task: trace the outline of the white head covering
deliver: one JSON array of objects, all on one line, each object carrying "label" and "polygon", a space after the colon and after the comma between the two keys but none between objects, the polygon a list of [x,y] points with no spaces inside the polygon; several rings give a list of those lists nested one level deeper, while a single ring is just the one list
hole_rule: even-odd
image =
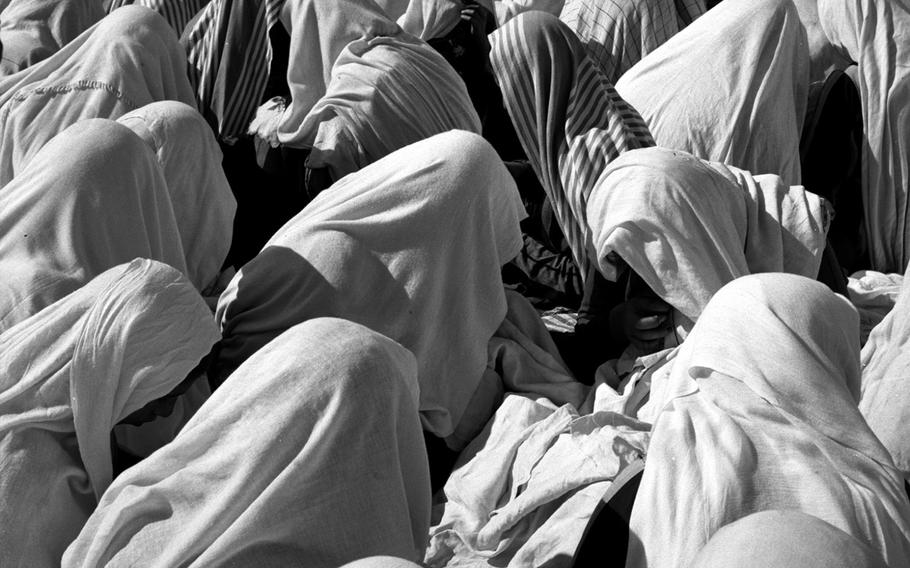
[{"label": "white head covering", "polygon": [[850,568],[887,568],[880,555],[865,543],[816,517],[796,511],[777,510],[753,513],[720,529],[698,554],[691,567],[696,568]]},{"label": "white head covering", "polygon": [[518,224],[524,213],[514,182],[490,145],[477,135],[453,131],[413,144],[345,178],[319,195],[300,213],[277,232],[260,254],[239,271],[220,298],[217,313],[224,335],[219,364],[230,371],[272,339],[299,322],[318,317],[338,317],[358,322],[395,340],[412,351],[417,358],[421,415],[426,429],[441,437],[451,435],[487,366],[487,344],[507,312],[500,274],[501,266],[518,252],[521,240]]},{"label": "white head covering", "polygon": [[661,148],[648,148],[624,153],[605,168],[587,202],[587,218],[600,271],[609,279],[615,280],[617,271],[614,252],[638,274],[653,291],[694,323],[713,295],[727,282],[754,272],[788,272],[814,278],[817,274],[825,239],[825,211],[822,199],[798,186],[787,187],[775,176],[769,176],[758,183],[748,173],[705,162],[685,153]]},{"label": "white head covering", "polygon": [[13,0],[4,8],[0,7],[0,42],[2,42],[2,62],[0,62],[0,76],[8,75],[17,72],[43,60],[52,55],[102,18],[104,14],[100,0]]},{"label": "white head covering", "polygon": [[144,7],[127,6],[106,17],[47,59],[19,73],[0,79],[0,188],[10,182],[51,138],[78,121],[91,118],[115,119],[128,112],[155,101],[173,100],[195,105],[192,92],[186,74],[186,56],[178,44],[175,33],[161,16]]},{"label": "white head covering", "polygon": [[619,96],[587,53],[576,35],[554,16],[540,12],[530,12],[521,15],[491,34],[491,64],[502,91],[504,104],[514,124],[518,138],[555,211],[557,219],[582,274],[587,274],[592,248],[586,217],[588,196],[604,167],[622,153],[631,149],[653,146],[653,139],[638,113]]},{"label": "white head covering", "polygon": [[910,179],[910,114],[906,109],[910,94],[910,46],[907,39],[910,34],[910,2],[902,0],[884,2],[868,0],[818,0],[819,22],[829,41],[842,55],[858,64],[857,83],[863,107],[864,139],[862,146],[862,173],[864,216],[873,269],[883,272],[904,272],[910,261],[910,231],[907,227]]},{"label": "white head covering", "polygon": [[[112,121],[98,119],[80,122],[51,140],[14,181],[0,192],[0,283],[0,332],[78,288],[104,270],[137,257],[158,259],[187,274],[198,290],[209,284],[217,275],[226,250],[233,207],[224,205],[227,188],[217,185],[184,185],[179,178],[170,187],[150,147],[127,128]],[[204,169],[213,156],[203,154],[183,166],[187,176]],[[180,217],[174,213],[180,207]]]},{"label": "white head covering", "polygon": [[217,277],[231,245],[233,220],[237,204],[221,164],[223,155],[211,129],[199,113],[186,104],[175,101],[163,101],[146,105],[119,118],[118,122],[128,127],[151,146],[156,155],[166,182],[185,255],[189,279],[201,289],[208,287]]},{"label": "white head covering", "polygon": [[136,565],[175,566],[299,566],[332,568],[360,557],[383,554],[415,559],[422,555],[429,524],[430,491],[428,467],[417,410],[417,367],[413,355],[393,341],[352,322],[324,317],[291,327],[246,361],[208,400],[172,443],[121,475],[107,491],[80,536],[67,551],[62,566]]},{"label": "white head covering", "polygon": [[683,13],[678,12],[680,2],[676,0],[567,0],[559,16],[579,37],[593,60],[600,66],[608,80],[613,83],[641,59],[661,45],[692,21],[703,14],[706,9],[703,0],[693,0],[683,7]]},{"label": "white head covering", "polygon": [[[463,0],[410,0],[406,12],[396,21],[405,32],[425,40],[445,37],[456,27],[461,20],[461,11],[467,7]],[[478,5],[488,10],[492,16],[495,16],[495,9],[492,0],[476,0]]]},{"label": "white head covering", "polygon": [[810,62],[805,30],[791,0],[725,0],[652,52],[622,76],[616,85],[617,92],[640,112],[660,146],[689,152],[699,158],[721,162],[759,174],[776,173],[789,185],[800,184],[799,139],[807,103]]},{"label": "white head covering", "polygon": [[763,274],[740,278],[722,288],[709,303],[674,361],[663,409],[655,423],[645,471],[632,514],[628,567],[687,567],[700,549],[718,529],[751,513],[774,509],[791,509],[809,513],[872,546],[892,567],[910,564],[910,508],[901,476],[859,412],[859,318],[848,301],[821,284],[795,275]]},{"label": "white head covering", "polygon": [[178,271],[155,261],[137,260],[104,272],[82,288],[0,335],[0,496],[6,517],[17,521],[0,524],[0,545],[6,557],[28,566],[57,564],[65,547],[75,535],[112,479],[110,432],[114,425],[137,409],[171,391],[204,356],[218,337],[211,315],[200,295]]},{"label": "white head covering", "polygon": [[336,180],[400,148],[442,132],[457,129],[481,134],[481,124],[463,81],[441,55],[425,43],[377,38],[363,54],[347,49],[342,51],[335,63],[327,91],[305,118],[300,131],[304,145],[313,148],[306,164],[311,167],[328,167]]},{"label": "white head covering", "polygon": [[286,79],[291,91],[291,103],[285,111],[278,128],[278,138],[281,143],[299,147],[304,137],[303,128],[304,120],[317,101],[324,95],[331,81],[333,65],[344,50],[358,57],[369,49],[374,38],[392,36],[411,39],[403,41],[417,42],[416,38],[409,36],[372,0],[287,0],[281,11],[281,21],[291,35],[290,56]]},{"label": "white head covering", "polygon": [[461,18],[461,12],[464,7],[463,1],[458,0],[410,0],[406,12],[396,21],[402,29],[412,35],[424,40],[444,37],[456,27]]}]

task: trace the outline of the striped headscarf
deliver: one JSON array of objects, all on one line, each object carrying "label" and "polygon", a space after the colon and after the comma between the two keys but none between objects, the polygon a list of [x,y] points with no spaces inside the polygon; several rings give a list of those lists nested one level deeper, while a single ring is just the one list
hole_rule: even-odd
[{"label": "striped headscarf", "polygon": [[109,13],[122,6],[134,4],[147,7],[160,14],[174,29],[178,36],[181,35],[185,27],[202,8],[206,6],[208,0],[112,0],[107,13]]},{"label": "striped headscarf", "polygon": [[504,103],[531,164],[545,190],[582,274],[586,274],[593,257],[592,238],[586,215],[587,199],[607,165],[625,151],[655,145],[650,133],[637,111],[623,100],[589,57],[576,35],[554,16],[541,12],[528,12],[514,18],[491,35],[491,62],[502,91]]},{"label": "striped headscarf", "polygon": [[217,132],[219,138],[230,141],[244,134],[265,91],[272,59],[272,50],[267,33],[277,22],[285,0],[212,0],[185,30],[181,42],[187,52],[189,77],[201,112]]},{"label": "striped headscarf", "polygon": [[581,39],[593,60],[600,65],[609,81],[614,82],[624,73],[649,53],[661,45],[706,11],[704,0],[567,0],[560,17]]}]

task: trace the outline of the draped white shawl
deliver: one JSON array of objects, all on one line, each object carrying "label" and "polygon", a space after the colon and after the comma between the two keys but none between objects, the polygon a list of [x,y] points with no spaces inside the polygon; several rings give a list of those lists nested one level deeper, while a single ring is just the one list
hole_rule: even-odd
[{"label": "draped white shawl", "polygon": [[697,319],[710,299],[724,284],[744,275],[760,272],[786,272],[815,278],[825,244],[827,216],[823,200],[799,186],[785,186],[777,175],[757,176],[721,164],[705,162],[685,153],[661,148],[649,148],[626,152],[607,167],[588,198],[587,217],[600,271],[609,279],[615,279],[617,273],[614,252],[637,273],[655,293],[680,312],[684,318],[676,321],[686,330]]},{"label": "draped white shawl", "polygon": [[799,139],[807,103],[810,62],[806,32],[791,0],[725,0],[652,52],[621,77],[615,86],[621,96],[639,111],[660,146],[686,151],[700,158],[720,162],[760,174],[778,174],[787,185],[800,184]]},{"label": "draped white shawl", "polygon": [[457,129],[481,134],[481,124],[463,81],[445,59],[426,43],[416,40],[376,38],[363,50],[346,48],[339,54],[332,71],[332,78],[323,97],[318,100],[305,118],[299,131],[301,144],[313,149],[306,162],[309,167],[328,167],[335,181],[400,148],[442,132]]},{"label": "draped white shawl", "polygon": [[714,296],[681,349],[670,374],[667,402],[655,422],[645,471],[632,514],[628,567],[688,567],[693,557],[718,529],[751,513],[773,509],[795,509],[817,517],[870,545],[892,566],[910,565],[910,509],[900,473],[857,409],[860,392],[858,317],[850,303],[821,284],[795,275],[767,274],[744,277],[727,285]]},{"label": "draped white shawl", "polygon": [[859,405],[860,410],[871,428],[887,449],[906,479],[910,480],[910,390],[907,385],[910,380],[910,322],[907,315],[910,308],[910,281],[905,274],[902,288],[894,307],[872,331],[861,353],[862,369],[862,395]]},{"label": "draped white shawl", "polygon": [[[180,119],[173,123],[159,115],[139,113],[129,120],[137,129],[146,118],[148,144],[123,125],[100,119],[79,122],[51,140],[16,179],[0,192],[0,327],[0,331],[31,315],[79,287],[104,270],[137,257],[157,259],[182,271],[200,291],[217,277],[229,243],[234,202],[214,154],[207,152],[203,141],[212,137],[204,122],[186,124]],[[161,142],[158,161],[149,144],[156,139]],[[187,160],[189,142],[199,154],[191,161]],[[176,164],[170,163],[178,157],[168,155],[173,149],[183,149]],[[171,146],[171,135],[182,139],[177,146]],[[166,173],[180,172],[166,180],[161,165]]]},{"label": "draped white shawl", "polygon": [[903,272],[910,261],[910,232],[907,227],[910,178],[910,116],[906,108],[910,97],[910,2],[903,0],[878,1],[870,0],[819,0],[818,5],[819,22],[828,40],[844,55],[858,64],[858,87],[863,107],[864,139],[862,146],[862,170],[864,215],[873,269],[883,272]]},{"label": "draped white shawl", "polygon": [[[610,82],[614,83],[627,71],[645,56],[664,43],[686,26],[678,11],[677,0],[568,0],[559,16],[581,39],[592,59],[597,62]],[[702,15],[706,10],[703,0],[693,0],[687,8],[691,8],[692,14],[687,10],[685,16],[691,21]]]},{"label": "draped white shawl", "polygon": [[107,491],[83,531],[66,553],[63,566],[289,566],[332,568],[361,557],[382,554],[417,560],[424,549],[429,519],[429,475],[418,412],[417,366],[412,354],[393,341],[352,322],[324,317],[292,326],[245,362],[211,397],[172,443],[121,475]]},{"label": "draped white shawl", "polygon": [[588,195],[606,165],[627,150],[652,146],[655,142],[639,114],[617,94],[601,70],[589,56],[578,38],[567,25],[551,15],[540,12],[529,12],[519,16],[491,34],[491,63],[503,95],[503,102],[515,127],[516,133],[533,169],[545,191],[582,275],[587,274],[593,251],[586,220]]},{"label": "draped white shawl", "polygon": [[186,57],[179,45],[175,33],[161,16],[144,7],[126,6],[109,15],[70,42],[53,56],[16,74],[0,79],[0,188],[8,184],[49,140],[74,123],[89,118],[117,118],[130,111],[155,101],[174,100],[196,106],[186,74]]},{"label": "draped white shawl", "polygon": [[172,268],[153,261],[137,260],[108,270],[77,291],[0,334],[0,492],[4,521],[0,526],[0,544],[5,562],[20,566],[58,566],[65,548],[74,537],[112,480],[110,433],[114,425],[137,409],[171,391],[204,356],[219,336],[206,304],[182,274]]},{"label": "draped white shawl", "polygon": [[487,362],[487,344],[507,312],[499,268],[518,252],[521,241],[518,223],[525,214],[513,181],[491,146],[476,135],[454,130],[408,146],[345,178],[317,196],[302,212],[280,229],[259,254],[239,271],[220,298],[217,314],[224,335],[219,365],[229,372],[272,339],[295,324],[316,317],[339,317],[358,322],[395,340],[413,352],[417,358],[421,414],[425,428],[442,438],[452,434],[482,377]]}]

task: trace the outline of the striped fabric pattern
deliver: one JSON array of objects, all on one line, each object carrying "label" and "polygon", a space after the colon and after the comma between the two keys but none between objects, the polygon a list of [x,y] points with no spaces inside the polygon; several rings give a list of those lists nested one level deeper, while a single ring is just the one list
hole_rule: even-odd
[{"label": "striped fabric pattern", "polygon": [[594,61],[600,65],[608,80],[615,83],[619,77],[649,53],[661,45],[696,18],[705,12],[704,0],[567,0],[560,17],[580,38]]},{"label": "striped fabric pattern", "polygon": [[602,72],[587,55],[576,35],[554,16],[540,12],[529,12],[516,17],[491,35],[491,61],[503,94],[504,102],[523,147],[552,204],[558,220],[582,274],[586,273],[595,255],[586,211],[588,197],[608,164],[626,150],[654,146],[654,140],[641,116],[618,95]]},{"label": "striped fabric pattern", "polygon": [[181,41],[187,51],[189,79],[193,87],[199,108],[222,140],[230,142],[243,135],[254,115],[266,88],[273,54],[267,33],[279,20],[279,15],[285,0],[212,0],[185,33]]},{"label": "striped fabric pattern", "polygon": [[187,24],[206,4],[208,0],[112,0],[108,12],[109,13],[122,6],[134,4],[147,7],[155,11],[164,17],[167,22],[174,28],[178,36],[182,34],[183,30]]}]

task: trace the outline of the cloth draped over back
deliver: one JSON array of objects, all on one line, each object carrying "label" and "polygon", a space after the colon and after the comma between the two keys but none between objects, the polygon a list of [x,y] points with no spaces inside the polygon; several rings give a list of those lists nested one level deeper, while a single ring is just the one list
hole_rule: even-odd
[{"label": "cloth draped over back", "polygon": [[17,74],[0,79],[0,188],[8,184],[49,140],[72,124],[88,118],[117,118],[128,112],[155,101],[172,100],[193,105],[192,93],[186,75],[186,62],[173,31],[160,16],[144,7],[127,6],[106,17],[47,59]]},{"label": "cloth draped over back", "polygon": [[894,306],[879,324],[874,327],[861,353],[862,370],[862,396],[859,403],[859,408],[872,430],[890,453],[896,465],[906,479],[910,481],[910,403],[907,382],[910,378],[910,321],[907,316],[910,305],[910,281],[905,274],[902,288]]},{"label": "cloth draped over back", "polygon": [[98,0],[13,0],[4,8],[0,8],[0,43],[2,43],[2,59],[0,59],[0,77],[18,72],[49,57],[105,16]]},{"label": "cloth draped over back", "polygon": [[860,382],[858,315],[849,303],[822,284],[795,275],[765,274],[740,278],[720,290],[709,303],[673,363],[665,405],[655,421],[644,474],[630,520],[631,532],[628,567],[686,567],[711,536],[722,527],[754,512],[789,508],[812,515],[865,542],[881,554],[891,567],[910,564],[910,509],[900,473],[859,412]]},{"label": "cloth draped over back", "polygon": [[610,280],[615,280],[618,270],[614,252],[659,296],[679,311],[683,319],[676,321],[686,332],[699,316],[711,298],[724,284],[747,274],[762,272],[786,272],[814,278],[817,274],[825,244],[827,213],[824,200],[798,186],[787,186],[775,175],[757,176],[722,164],[705,162],[685,153],[661,148],[651,148],[626,152],[607,167],[586,199],[588,228],[600,271]]},{"label": "cloth draped over back", "polygon": [[608,81],[615,83],[627,71],[645,56],[664,43],[706,11],[703,0],[693,0],[685,5],[681,2],[672,0],[568,0],[559,16],[579,37],[593,60],[599,65]]},{"label": "cloth draped over back", "polygon": [[58,566],[64,549],[76,535],[112,479],[110,432],[116,423],[154,399],[165,395],[181,382],[219,337],[209,308],[181,273],[156,261],[138,260],[105,271],[80,289],[0,334],[0,499],[7,522],[0,524],[0,545],[6,558],[21,566]]},{"label": "cloth draped over back", "polygon": [[333,184],[277,232],[258,255],[238,272],[219,300],[216,316],[224,332],[219,361],[223,376],[279,334],[299,322],[318,317],[339,317],[360,323],[395,340],[413,352],[417,358],[421,416],[425,428],[441,438],[452,434],[483,375],[487,359],[487,344],[507,312],[499,268],[519,251],[521,239],[518,223],[525,213],[513,181],[490,145],[476,135],[453,131],[410,145]]},{"label": "cloth draped over back", "polygon": [[864,216],[872,268],[882,272],[904,272],[910,262],[910,232],[907,227],[910,180],[910,147],[910,117],[905,108],[910,95],[910,2],[903,0],[880,2],[869,0],[819,0],[818,5],[819,22],[828,40],[844,55],[858,64],[857,83],[863,108],[864,140],[862,147],[862,177]]},{"label": "cloth draped over back", "polygon": [[638,113],[618,95],[603,73],[589,57],[577,36],[554,16],[538,12],[529,12],[516,17],[491,34],[491,64],[502,91],[504,104],[515,126],[516,132],[533,169],[545,190],[582,274],[587,274],[592,243],[582,229],[586,224],[586,192],[580,188],[591,186],[606,165],[627,150],[651,146],[655,143]]},{"label": "cloth draped over back", "polygon": [[418,414],[417,366],[412,354],[390,339],[350,321],[326,318],[304,322],[287,330],[250,358],[214,393],[172,443],[117,478],[101,500],[99,506],[64,557],[63,566],[142,565],[157,566],[269,565],[303,565],[315,568],[334,567],[354,559],[382,553],[416,560],[422,554],[429,522],[430,504],[429,474]]},{"label": "cloth draped over back", "polygon": [[[211,137],[204,124],[196,123],[202,129],[174,128],[165,116],[141,111],[126,120],[130,123],[144,122],[147,143],[127,127],[112,121],[97,119],[78,122],[47,143],[19,176],[0,192],[0,271],[4,276],[0,283],[0,332],[78,288],[103,271],[137,257],[157,259],[181,270],[200,291],[217,277],[230,240],[233,201],[228,188],[205,167],[220,168],[216,155],[202,156],[187,164],[185,153],[173,167],[170,142],[180,140],[176,149],[193,142],[195,151],[203,150],[205,137]],[[164,175],[182,167],[182,177],[168,179]],[[153,152],[156,137],[158,143],[160,163]]]},{"label": "cloth draped over back", "polygon": [[809,55],[805,31],[796,9],[790,0],[753,1],[749,0],[725,0],[643,59],[616,83],[617,92],[640,112],[659,146],[687,151],[699,158],[720,162],[760,174],[776,173],[789,185],[800,184],[799,139],[807,104],[809,73]]}]

